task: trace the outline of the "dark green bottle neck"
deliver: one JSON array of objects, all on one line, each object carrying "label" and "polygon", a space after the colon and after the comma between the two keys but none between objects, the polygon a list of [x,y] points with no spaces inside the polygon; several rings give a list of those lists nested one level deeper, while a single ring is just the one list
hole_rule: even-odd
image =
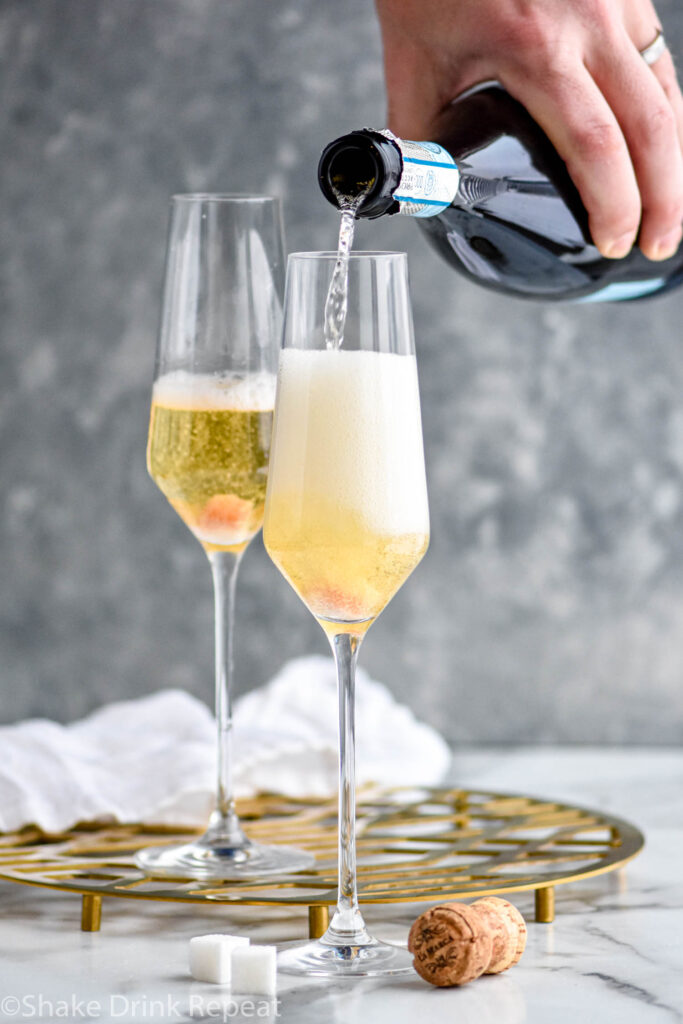
[{"label": "dark green bottle neck", "polygon": [[318,178],[321,190],[331,204],[341,208],[343,197],[355,198],[370,184],[368,193],[357,213],[358,217],[373,219],[385,214],[398,212],[398,204],[392,195],[400,183],[403,163],[399,146],[389,138],[377,132],[367,129],[362,129],[340,137],[326,146],[319,161]]}]

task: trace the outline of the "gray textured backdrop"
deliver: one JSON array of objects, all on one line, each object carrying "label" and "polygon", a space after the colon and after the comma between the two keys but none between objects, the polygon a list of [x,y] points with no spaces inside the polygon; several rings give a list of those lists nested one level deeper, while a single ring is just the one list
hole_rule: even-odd
[{"label": "gray textured backdrop", "polygon": [[[1,0],[0,11],[0,151],[2,155],[0,258],[0,457],[2,461],[0,677],[2,721],[40,713],[67,721],[104,701],[177,684],[211,700],[211,598],[209,570],[200,548],[145,475],[144,450],[169,194],[179,190],[271,190],[284,196],[289,248],[329,248],[338,222],[316,189],[315,168],[321,145],[345,129],[384,122],[378,29],[368,0]],[[424,562],[375,626],[362,652],[365,666],[453,739],[674,742],[683,734],[683,292],[649,305],[591,308],[534,306],[497,298],[458,279],[428,250],[414,225],[397,220],[360,227],[359,246],[408,249],[412,276],[434,538]],[[268,561],[259,540],[244,559],[239,592],[237,665],[240,691],[262,682],[290,655],[325,650],[321,631]],[[683,54],[683,9],[674,0],[659,3],[674,49]]]}]

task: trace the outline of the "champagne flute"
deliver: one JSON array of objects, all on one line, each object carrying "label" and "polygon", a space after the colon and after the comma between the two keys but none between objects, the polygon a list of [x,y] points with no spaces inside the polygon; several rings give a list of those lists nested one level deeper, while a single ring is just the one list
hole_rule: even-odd
[{"label": "champagne flute", "polygon": [[281,352],[263,538],[269,555],[326,632],[335,658],[338,676],[340,732],[338,902],[330,925],[321,939],[282,951],[277,964],[283,972],[343,977],[402,973],[413,968],[408,951],[374,939],[367,931],[358,905],[356,881],[354,755],[354,679],[358,650],[369,627],[422,558],[428,544],[429,523],[417,376],[405,253],[351,253],[348,266],[348,301],[342,347],[333,346],[325,329],[325,302],[337,253],[301,253],[290,256],[287,277],[283,347]]},{"label": "champagne flute", "polygon": [[234,598],[237,573],[242,554],[262,525],[275,388],[275,369],[281,328],[284,249],[279,201],[273,197],[217,194],[184,194],[172,198],[163,305],[152,399],[147,458],[149,472],[158,487],[204,548],[211,566],[215,599],[215,707],[218,732],[216,806],[204,836],[188,844],[155,846],[139,852],[135,861],[150,875],[222,880],[258,877],[310,867],[315,858],[298,849],[255,844],[245,834],[236,815],[231,773],[231,754]]}]

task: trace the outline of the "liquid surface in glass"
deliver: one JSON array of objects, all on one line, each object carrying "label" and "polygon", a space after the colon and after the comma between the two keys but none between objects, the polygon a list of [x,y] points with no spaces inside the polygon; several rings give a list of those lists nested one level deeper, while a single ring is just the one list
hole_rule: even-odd
[{"label": "liquid surface in glass", "polygon": [[276,376],[264,372],[245,377],[234,374],[191,374],[183,370],[165,374],[155,382],[152,400],[147,459],[150,475],[176,511],[207,551],[244,549],[262,525],[265,499]]}]

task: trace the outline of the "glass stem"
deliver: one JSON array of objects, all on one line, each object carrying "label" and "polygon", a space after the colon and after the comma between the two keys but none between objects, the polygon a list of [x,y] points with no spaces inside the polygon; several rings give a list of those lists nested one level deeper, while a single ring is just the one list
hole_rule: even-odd
[{"label": "glass stem", "polygon": [[216,807],[210,818],[208,830],[203,838],[203,842],[241,848],[247,846],[249,842],[242,831],[235,809],[232,774],[232,706],[234,615],[236,582],[241,555],[226,550],[209,554],[213,579],[215,607],[215,713],[217,729],[217,790]]},{"label": "glass stem", "polygon": [[338,808],[338,897],[336,910],[329,927],[320,941],[324,943],[345,947],[372,944],[373,940],[367,931],[358,905],[356,875],[355,820],[355,726],[354,713],[355,691],[355,672],[358,652],[362,636],[341,632],[330,639],[337,667],[339,711],[339,785]]}]

